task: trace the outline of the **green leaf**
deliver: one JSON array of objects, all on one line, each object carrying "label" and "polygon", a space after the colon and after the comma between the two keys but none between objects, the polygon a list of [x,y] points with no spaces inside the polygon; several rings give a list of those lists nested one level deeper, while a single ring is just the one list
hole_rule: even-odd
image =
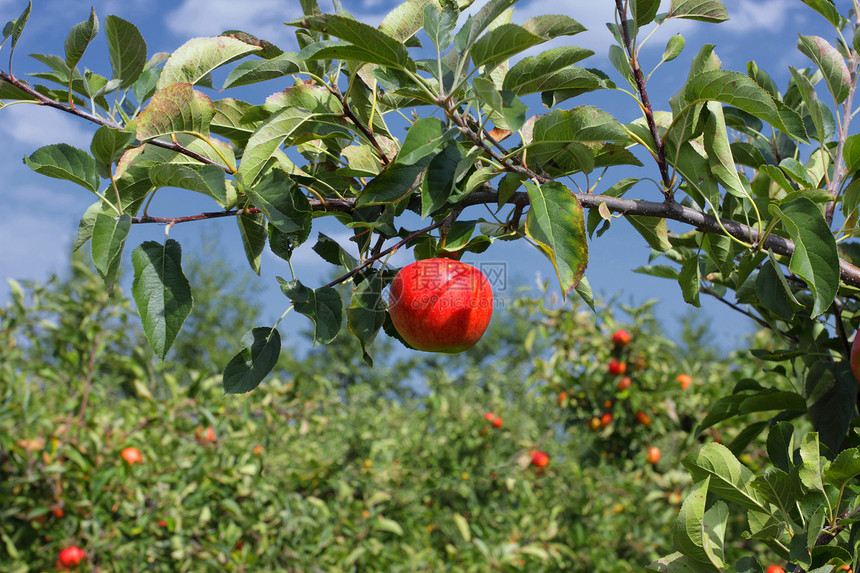
[{"label": "green leaf", "polygon": [[615,44],[612,44],[609,49],[609,60],[616,69],[625,79],[631,87],[636,88],[636,82],[633,75],[629,57],[625,51],[619,46]]},{"label": "green leaf", "polygon": [[827,19],[835,28],[842,29],[844,25],[842,22],[842,18],[839,13],[837,8],[831,0],[801,0],[803,3],[812,8]]},{"label": "green leaf", "polygon": [[845,172],[849,174],[860,168],[860,134],[855,134],[847,137],[844,144],[843,154],[843,158],[846,167]]},{"label": "green leaf", "polygon": [[[288,23],[288,25],[307,29],[339,38],[358,49],[353,52],[346,52],[341,58],[357,59],[369,63],[374,63],[401,69],[415,70],[415,64],[409,56],[406,48],[403,44],[376,28],[345,16],[328,14],[323,14],[315,16],[308,16]],[[305,57],[305,50],[302,51],[301,57]]]},{"label": "green leaf", "polygon": [[672,0],[670,9],[666,18],[679,18],[695,20],[712,23],[719,23],[729,19],[727,11],[723,3],[718,0]]},{"label": "green leaf", "polygon": [[[435,10],[437,2],[430,0],[406,0],[389,12],[379,24],[379,30],[396,40],[404,43],[408,40],[413,39],[414,35],[425,25],[426,6],[432,6]],[[447,11],[451,11],[449,6]]]},{"label": "green leaf", "polygon": [[63,143],[41,147],[31,155],[23,160],[26,165],[38,173],[51,177],[71,181],[84,187],[94,193],[98,191],[101,180],[98,173],[95,159],[85,151]]},{"label": "green leaf", "polygon": [[699,292],[701,280],[701,276],[698,257],[694,256],[684,260],[678,279],[685,302],[696,307],[700,307],[699,296]]},{"label": "green leaf", "polygon": [[795,244],[795,251],[790,260],[789,269],[806,282],[814,298],[812,317],[818,316],[827,311],[836,296],[840,278],[839,262],[835,241],[819,207],[804,197],[798,197],[780,205],[771,204],[768,211],[773,215],[779,217]]},{"label": "green leaf", "polygon": [[586,30],[583,26],[571,18],[561,15],[534,17],[521,26],[514,24],[503,24],[495,28],[481,37],[473,46],[470,53],[473,63],[477,67],[486,66],[490,69],[512,56],[560,35],[572,35]]},{"label": "green leaf", "polygon": [[602,142],[607,141],[626,142],[630,139],[623,126],[610,114],[594,106],[581,106],[568,110],[554,110],[547,114],[538,118],[534,123],[533,140],[535,145],[545,142]]},{"label": "green leaf", "polygon": [[651,23],[654,19],[660,6],[660,0],[635,0],[629,4],[637,27],[641,27]]},{"label": "green leaf", "polygon": [[126,131],[123,131],[106,126],[101,126],[95,133],[91,143],[90,150],[95,159],[100,175],[107,177],[111,174],[111,168],[112,164],[118,162],[127,148],[134,140],[134,135]]},{"label": "green leaf", "polygon": [[108,291],[112,290],[117,277],[121,253],[131,228],[131,217],[127,213],[117,218],[112,211],[100,211],[96,216],[92,232],[92,256],[96,267],[102,276]]},{"label": "green leaf", "polygon": [[452,517],[457,528],[461,536],[467,543],[471,541],[472,537],[471,530],[468,521],[459,513],[455,511]]},{"label": "green leaf", "polygon": [[181,83],[196,84],[205,78],[214,70],[221,66],[261,50],[261,48],[230,37],[219,36],[207,38],[197,38],[190,40],[174,51],[164,66],[157,84],[157,89],[161,90],[172,84]]},{"label": "green leaf", "polygon": [[99,29],[99,23],[94,8],[91,8],[91,13],[89,19],[74,26],[69,33],[65,42],[65,60],[66,64],[69,68],[73,68],[77,66],[90,42],[97,36]]},{"label": "green leaf", "polygon": [[296,311],[310,318],[314,325],[313,337],[315,346],[319,344],[328,344],[334,340],[341,329],[343,318],[343,306],[339,292],[332,287],[323,287],[316,289],[309,289],[297,281],[288,282],[278,276],[282,291],[293,303]]},{"label": "green leaf", "polygon": [[[629,215],[624,216],[633,226],[653,249],[659,252],[665,252],[672,248],[672,246],[668,239],[668,230],[666,220],[662,218],[645,216]],[[630,185],[631,186],[639,180],[634,178]]]},{"label": "green leaf", "polygon": [[256,388],[277,364],[281,348],[281,338],[277,329],[268,327],[256,327],[243,336],[241,342],[245,348],[233,357],[227,365],[223,373],[222,385],[225,394],[246,393]]},{"label": "green leaf", "polygon": [[527,235],[537,242],[540,249],[552,262],[561,285],[563,294],[566,295],[575,289],[584,274],[588,259],[588,248],[586,236],[583,209],[578,199],[561,183],[551,182],[538,186],[530,182],[525,182],[531,205],[527,215],[525,230]]},{"label": "green leaf", "polygon": [[132,262],[134,270],[134,280],[132,286],[132,292],[142,323],[145,335],[153,351],[163,360],[194,305],[190,285],[181,268],[181,247],[177,241],[168,239],[164,245],[154,241],[147,241],[138,246],[132,253]]},{"label": "green leaf", "polygon": [[9,38],[11,37],[10,55],[9,61],[11,66],[12,57],[18,41],[29,18],[32,7],[32,2],[28,0],[28,5],[17,19],[12,20],[6,23],[3,30],[3,41],[0,46]]},{"label": "green leaf", "polygon": [[704,548],[707,537],[704,527],[704,517],[710,476],[706,476],[704,479],[694,484],[684,501],[673,526],[673,544],[680,552],[694,560],[708,562],[708,556]]},{"label": "green leaf", "polygon": [[798,40],[797,49],[812,60],[821,71],[830,92],[835,99],[836,103],[841,103],[847,97],[851,87],[851,76],[845,61],[838,51],[826,39],[816,36],[806,36],[800,35]]},{"label": "green leaf", "polygon": [[851,214],[860,204],[860,179],[855,179],[845,190],[843,193],[842,202],[842,212],[847,219]]},{"label": "green leaf", "polygon": [[803,142],[807,142],[807,135],[800,116],[795,112],[782,104],[778,105],[769,94],[746,75],[738,72],[719,70],[701,72],[689,80],[684,91],[684,100],[687,105],[702,101],[718,101],[733,106],[765,121],[787,134]]},{"label": "green leaf", "polygon": [[244,148],[248,140],[257,127],[256,123],[242,121],[244,117],[251,107],[249,103],[229,98],[213,101],[216,112],[210,124],[211,132],[229,139],[239,146]]},{"label": "green leaf", "polygon": [[801,443],[800,450],[801,463],[798,467],[798,476],[801,482],[807,489],[824,492],[819,446],[818,435],[813,432],[809,432],[803,439]]},{"label": "green leaf", "polygon": [[722,108],[718,102],[707,102],[706,107],[708,111],[704,126],[704,143],[711,172],[727,191],[738,198],[745,199],[750,198],[750,194],[742,183],[733,158]]},{"label": "green leaf", "polygon": [[402,537],[404,534],[402,527],[394,520],[385,518],[381,518],[374,521],[373,528],[375,530],[387,532]]},{"label": "green leaf", "polygon": [[768,510],[760,502],[759,494],[750,486],[754,476],[751,471],[740,463],[726,446],[716,443],[708,443],[698,450],[691,453],[681,461],[688,470],[696,483],[710,476],[709,492],[714,494],[728,501],[734,502],[749,510],[765,512]]},{"label": "green leaf", "polygon": [[456,46],[461,52],[474,44],[476,39],[504,12],[516,3],[518,0],[489,0],[478,12],[474,17],[470,17],[458,33],[456,39]]},{"label": "green leaf", "polygon": [[251,188],[247,192],[253,202],[266,216],[270,224],[283,233],[292,236],[297,235],[307,237],[311,228],[312,210],[307,198],[284,171],[277,169],[272,169],[265,175]]},{"label": "green leaf", "polygon": [[133,24],[116,16],[108,15],[104,23],[105,33],[108,43],[111,65],[114,79],[121,80],[120,88],[125,89],[134,84],[144,70],[146,64],[147,46],[137,27]]},{"label": "green leaf", "polygon": [[266,244],[267,234],[267,223],[262,213],[252,213],[242,212],[237,216],[237,220],[246,256],[251,267],[259,276],[261,265],[261,256]]},{"label": "green leaf", "polygon": [[229,204],[224,171],[217,166],[207,165],[198,168],[179,164],[167,163],[154,166],[148,172],[154,188],[173,187],[191,190],[212,197],[224,208]]},{"label": "green leaf", "polygon": [[245,147],[245,153],[239,166],[238,175],[245,185],[250,185],[257,178],[285,140],[295,134],[305,122],[313,118],[317,114],[309,114],[306,110],[295,107],[288,107],[280,110],[271,116],[256,129],[249,139]]},{"label": "green leaf", "polygon": [[836,363],[819,361],[809,369],[805,383],[805,392],[809,406],[808,415],[814,429],[819,433],[820,441],[832,452],[840,451],[852,420],[855,416],[855,407],[858,389],[858,384],[847,361]]},{"label": "green leaf", "polygon": [[389,165],[377,176],[369,182],[362,191],[357,200],[357,207],[397,202],[413,191],[418,183],[418,178],[431,161],[431,156],[426,156],[413,165],[403,165],[399,163],[393,163]]},{"label": "green leaf", "polygon": [[397,163],[403,165],[412,165],[424,157],[438,153],[442,146],[459,132],[459,128],[444,129],[444,124],[437,118],[428,117],[416,120],[409,129],[396,159]]},{"label": "green leaf", "polygon": [[326,261],[332,264],[341,266],[350,271],[358,265],[358,261],[344,249],[334,240],[320,232],[317,242],[312,249]]},{"label": "green leaf", "polygon": [[767,447],[768,457],[775,467],[786,473],[791,473],[794,467],[793,459],[794,447],[794,427],[788,422],[781,421],[774,425],[769,432],[767,440]]},{"label": "green leaf", "polygon": [[502,88],[513,92],[517,95],[523,95],[554,90],[571,89],[596,89],[602,85],[599,78],[587,70],[571,65],[594,54],[592,50],[571,46],[552,49],[544,52],[537,56],[524,58],[511,67],[504,78]]},{"label": "green leaf", "polygon": [[278,78],[300,71],[297,61],[297,55],[292,53],[285,53],[270,59],[265,59],[258,61],[247,61],[241,63],[233,69],[225,80],[222,89],[247,85]]},{"label": "green leaf", "polygon": [[805,103],[816,132],[818,141],[822,143],[827,141],[832,137],[836,130],[836,122],[833,118],[833,114],[824,102],[820,101],[812,83],[805,75],[789,65],[788,69],[791,71],[791,75],[803,101]]},{"label": "green leaf", "polygon": [[773,258],[764,264],[755,281],[755,289],[760,303],[782,320],[790,321],[800,306],[793,293],[779,266]]},{"label": "green leaf", "polygon": [[386,315],[386,307],[382,296],[383,286],[382,274],[376,273],[366,278],[353,290],[350,307],[346,310],[348,331],[358,340],[361,346],[364,359],[372,368],[373,362],[369,352],[369,348],[385,321]]},{"label": "green leaf", "polygon": [[207,96],[201,92],[194,90],[190,83],[176,83],[168,86],[155,94],[137,119],[136,134],[137,139],[143,141],[177,133],[188,133],[208,136],[210,123],[215,114],[215,107]]},{"label": "green leaf", "polygon": [[445,206],[454,189],[456,168],[463,158],[462,154],[458,145],[451,143],[432,159],[429,164],[422,183],[421,197],[422,201],[421,216],[425,218],[436,212]]},{"label": "green leaf", "polygon": [[661,59],[665,62],[672,61],[681,53],[685,46],[685,40],[683,36],[679,34],[676,34],[669,39]]},{"label": "green leaf", "polygon": [[457,18],[457,14],[450,6],[444,5],[440,14],[434,2],[429,2],[424,9],[424,14],[423,27],[433,43],[440,52],[446,50],[453,38],[452,33],[456,27]]},{"label": "green leaf", "polygon": [[857,448],[851,448],[840,452],[830,465],[825,469],[824,476],[824,481],[833,486],[838,490],[842,490],[848,482],[860,474],[860,450]]}]

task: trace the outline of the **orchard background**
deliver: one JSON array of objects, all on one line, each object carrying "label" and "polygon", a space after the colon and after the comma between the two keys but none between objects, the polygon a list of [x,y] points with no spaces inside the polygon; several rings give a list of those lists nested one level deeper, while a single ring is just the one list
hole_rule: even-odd
[{"label": "orchard background", "polygon": [[[325,14],[314,0],[304,0],[277,30],[223,30],[154,52],[131,20],[92,11],[56,46],[46,36],[24,43],[41,10],[30,6],[3,27],[0,114],[26,109],[55,118],[23,161],[33,171],[89,190],[74,245],[91,259],[73,258],[71,275],[45,284],[9,282],[9,304],[2,310],[4,425],[0,456],[4,505],[0,550],[14,571],[68,565],[59,549],[79,545],[87,556],[78,567],[106,570],[231,568],[313,570],[601,570],[648,567],[656,571],[757,571],[776,562],[795,572],[851,568],[856,561],[857,381],[849,360],[857,317],[860,137],[851,134],[860,45],[856,2],[804,1],[771,15],[774,23],[803,7],[795,57],[728,68],[717,45],[684,40],[685,26],[719,25],[730,15],[718,0],[616,0],[600,44],[578,45],[587,32],[576,12],[518,19],[514,0],[479,2],[410,0],[368,25],[337,3]],[[399,266],[415,258],[447,257],[488,264],[491,254],[524,248],[547,257],[555,282],[516,296],[509,284],[488,335],[466,354],[423,357],[406,349],[390,322],[385,293]],[[587,277],[623,259],[590,249],[604,237],[621,236],[613,252],[643,250],[635,272],[676,282],[685,302],[698,308],[706,297],[752,320],[757,330],[730,362],[713,351],[707,330],[690,321],[667,342],[646,305],[621,306],[597,301]],[[223,263],[238,251],[255,274],[273,265],[283,299],[274,317],[261,306],[264,296]],[[21,235],[40,236],[58,203],[35,195],[12,223],[36,219]],[[63,144],[65,120],[89,130],[85,145]],[[663,76],[679,60],[689,72]],[[621,327],[631,341],[612,343]]]}]

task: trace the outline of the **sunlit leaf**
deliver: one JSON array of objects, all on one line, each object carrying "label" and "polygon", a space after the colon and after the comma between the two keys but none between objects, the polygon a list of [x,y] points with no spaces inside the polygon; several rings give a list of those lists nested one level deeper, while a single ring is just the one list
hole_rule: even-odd
[{"label": "sunlit leaf", "polygon": [[210,99],[204,93],[194,90],[190,83],[174,83],[156,93],[137,118],[136,135],[137,139],[143,141],[177,133],[192,133],[207,136],[209,132],[209,125],[215,114],[215,108]]},{"label": "sunlit leaf", "polygon": [[116,16],[110,15],[105,18],[104,27],[107,38],[111,65],[114,79],[121,80],[120,87],[124,89],[135,83],[143,71],[146,65],[147,47],[145,42],[137,27],[133,24]]},{"label": "sunlit leaf", "polygon": [[173,52],[163,68],[156,87],[161,90],[172,84],[181,83],[196,84],[206,77],[214,70],[221,66],[261,50],[261,48],[230,37],[219,36],[207,38],[197,38],[190,40]]}]

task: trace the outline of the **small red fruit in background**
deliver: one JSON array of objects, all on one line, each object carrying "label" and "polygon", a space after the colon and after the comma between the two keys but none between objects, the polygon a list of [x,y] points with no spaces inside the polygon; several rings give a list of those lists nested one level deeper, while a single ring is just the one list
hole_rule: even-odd
[{"label": "small red fruit in background", "polygon": [[392,281],[389,297],[389,313],[396,330],[407,343],[417,350],[436,352],[457,353],[472,347],[483,335],[491,319],[493,308],[493,294],[489,281],[479,269],[458,261],[442,258],[420,260],[401,269]]},{"label": "small red fruit in background", "polygon": [[495,419],[495,415],[491,412],[488,412],[484,415],[485,419],[489,422],[491,422]]},{"label": "small red fruit in background", "polygon": [[196,441],[201,444],[210,443],[215,442],[217,438],[214,430],[211,426],[207,426],[205,430],[199,425],[194,432]]},{"label": "small red fruit in background", "polygon": [[611,413],[606,413],[601,417],[600,422],[601,426],[605,428],[606,427],[612,422],[613,416]]},{"label": "small red fruit in background", "polygon": [[685,374],[680,374],[676,377],[676,381],[680,384],[682,390],[686,390],[690,385],[692,383],[692,379],[689,375]]},{"label": "small red fruit in background", "polygon": [[558,402],[560,406],[568,397],[568,396],[567,392],[561,392],[558,397]]},{"label": "small red fruit in background", "polygon": [[255,445],[252,451],[253,455],[258,456],[262,456],[262,455],[264,451],[264,447],[261,445]]},{"label": "small red fruit in background", "polygon": [[122,458],[131,466],[135,463],[142,463],[143,461],[142,456],[139,450],[135,447],[128,447],[123,449],[121,453]]},{"label": "small red fruit in background", "polygon": [[660,449],[654,446],[649,446],[646,451],[646,460],[649,464],[653,465],[657,464],[660,458],[661,454]]},{"label": "small red fruit in background", "polygon": [[767,568],[766,573],[785,573],[783,568],[777,565],[772,565]]},{"label": "small red fruit in background", "polygon": [[165,520],[161,520],[156,524],[160,527],[167,527],[168,524],[167,523]]},{"label": "small red fruit in background", "polygon": [[51,509],[51,513],[58,519],[63,517],[64,515],[64,510],[58,505],[54,505]]},{"label": "small red fruit in background", "polygon": [[623,374],[626,370],[626,364],[617,360],[613,359],[609,364],[608,368],[608,372],[612,375],[618,375]]},{"label": "small red fruit in background", "polygon": [[632,381],[630,377],[625,376],[620,379],[617,385],[617,391],[623,391],[630,387]]},{"label": "small red fruit in background", "polygon": [[631,339],[630,333],[622,328],[614,333],[612,340],[613,344],[617,347],[622,347],[629,343]]},{"label": "small red fruit in background", "polygon": [[645,426],[651,426],[651,419],[644,411],[639,411],[636,415],[636,421],[641,424]]},{"label": "small red fruit in background", "polygon": [[501,418],[497,417],[492,420],[491,424],[496,428],[498,428],[502,426],[503,422]]},{"label": "small red fruit in background", "polygon": [[65,548],[60,551],[58,561],[62,567],[70,568],[79,565],[82,561],[86,559],[86,553],[79,547],[74,545]]},{"label": "small red fruit in background", "polygon": [[550,458],[545,452],[541,451],[535,451],[532,455],[531,464],[537,467],[541,467],[542,468],[547,466],[549,462]]},{"label": "small red fruit in background", "polygon": [[856,379],[860,382],[860,329],[858,329],[857,333],[855,333],[850,352],[850,368]]},{"label": "small red fruit in background", "polygon": [[588,423],[588,427],[593,431],[596,431],[600,429],[602,425],[601,419],[597,417],[593,417]]}]

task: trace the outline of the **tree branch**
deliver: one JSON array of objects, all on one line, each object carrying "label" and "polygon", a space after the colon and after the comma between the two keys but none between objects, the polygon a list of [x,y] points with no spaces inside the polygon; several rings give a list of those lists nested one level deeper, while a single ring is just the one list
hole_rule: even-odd
[{"label": "tree branch", "polygon": [[376,139],[372,131],[359,120],[352,110],[347,100],[340,90],[336,85],[328,86],[329,92],[338,99],[343,109],[343,114],[364,134],[379,153],[382,161],[386,167],[390,162],[381,146]]},{"label": "tree branch", "polygon": [[[4,71],[0,70],[0,79],[9,83],[36,99],[42,105],[63,111],[96,124],[124,132],[125,127],[117,123],[91,114],[79,108],[53,100],[41,94],[26,84],[20,81]],[[234,172],[227,166],[212,160],[177,143],[155,139],[144,142],[144,143],[175,151],[205,164],[214,165],[229,173]]]},{"label": "tree branch", "polygon": [[672,183],[669,173],[663,141],[659,134],[653,112],[647,92],[645,78],[639,65],[637,55],[634,49],[629,29],[624,0],[616,0],[616,9],[621,22],[621,35],[628,53],[634,78],[639,92],[645,116],[652,138],[655,144],[656,158],[664,187],[663,192],[667,200],[672,200]]}]

